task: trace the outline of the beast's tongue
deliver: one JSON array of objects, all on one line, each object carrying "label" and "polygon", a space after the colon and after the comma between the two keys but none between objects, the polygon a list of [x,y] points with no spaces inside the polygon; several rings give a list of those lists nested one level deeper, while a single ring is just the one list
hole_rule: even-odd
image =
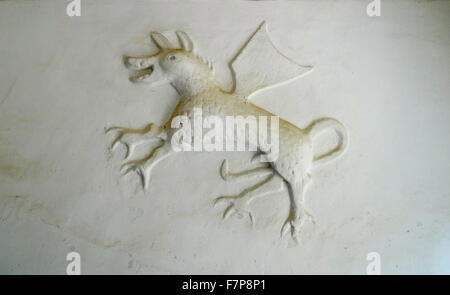
[{"label": "beast's tongue", "polygon": [[150,77],[153,72],[153,67],[147,69],[146,70],[140,71],[130,76],[130,81],[135,82],[142,81]]}]

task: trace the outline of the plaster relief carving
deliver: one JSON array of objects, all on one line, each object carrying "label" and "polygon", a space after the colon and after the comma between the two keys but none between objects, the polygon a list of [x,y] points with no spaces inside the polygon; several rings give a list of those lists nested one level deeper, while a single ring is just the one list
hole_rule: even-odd
[{"label": "plaster relief carving", "polygon": [[[140,143],[155,139],[159,143],[145,157],[128,161],[122,167],[125,172],[135,171],[141,178],[144,189],[148,188],[151,171],[158,162],[176,152],[172,146],[178,131],[174,126],[180,127],[183,122],[174,123],[176,118],[183,116],[194,120],[196,109],[200,109],[205,116],[215,116],[223,119],[228,116],[256,116],[260,122],[262,118],[276,118],[277,128],[271,131],[271,138],[278,138],[277,154],[275,158],[267,156],[274,150],[258,141],[254,147],[260,157],[254,157],[263,161],[263,166],[238,172],[231,172],[225,159],[220,170],[223,179],[228,180],[251,176],[260,177],[261,181],[243,190],[240,194],[233,196],[223,196],[216,199],[214,204],[225,204],[226,208],[222,217],[227,218],[236,212],[244,212],[253,221],[254,217],[249,207],[250,202],[256,198],[282,189],[286,183],[289,195],[290,205],[289,212],[281,229],[282,236],[288,233],[296,240],[303,221],[313,216],[304,207],[304,193],[311,180],[311,168],[337,158],[345,151],[348,144],[346,130],[340,122],[331,118],[321,118],[302,129],[278,117],[255,105],[251,101],[252,96],[259,91],[291,81],[310,72],[313,67],[299,65],[284,55],[274,46],[267,33],[266,24],[263,22],[231,62],[235,82],[230,92],[221,88],[215,77],[212,64],[195,53],[194,44],[189,36],[184,32],[176,32],[181,48],[176,47],[162,34],[155,32],[151,33],[151,38],[159,49],[157,53],[141,57],[125,57],[124,61],[127,67],[134,71],[130,78],[131,82],[146,82],[152,85],[167,83],[173,86],[180,95],[180,100],[169,119],[162,125],[151,123],[141,129],[135,129],[124,127],[110,127],[106,132],[116,132],[116,136],[112,143],[112,149],[122,142],[127,148],[126,158],[131,157],[136,146]],[[328,128],[334,130],[338,137],[338,144],[326,153],[315,155],[313,140]],[[186,143],[186,136],[175,139]],[[275,64],[275,67],[267,67],[267,63]],[[187,143],[192,143],[190,132]],[[246,139],[246,144],[253,144]]]}]

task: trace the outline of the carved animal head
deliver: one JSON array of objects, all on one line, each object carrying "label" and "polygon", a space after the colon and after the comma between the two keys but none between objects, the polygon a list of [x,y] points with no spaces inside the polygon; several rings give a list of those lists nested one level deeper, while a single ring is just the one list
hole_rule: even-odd
[{"label": "carved animal head", "polygon": [[194,53],[194,48],[192,40],[185,32],[177,31],[176,34],[182,48],[177,48],[163,35],[157,32],[151,32],[151,38],[160,50],[156,54],[140,57],[136,57],[124,56],[125,65],[129,68],[136,71],[129,79],[134,82],[144,81],[153,85],[168,82],[182,95],[189,95],[197,93],[203,89],[215,84],[213,65]]}]

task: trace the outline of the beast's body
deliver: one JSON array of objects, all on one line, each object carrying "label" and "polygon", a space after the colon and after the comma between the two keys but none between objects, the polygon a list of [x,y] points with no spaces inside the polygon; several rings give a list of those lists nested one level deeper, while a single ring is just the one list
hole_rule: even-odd
[{"label": "beast's body", "polygon": [[[258,119],[261,115],[269,118],[275,115],[266,110],[259,107],[252,103],[244,97],[231,94],[217,87],[211,86],[205,86],[206,90],[194,95],[182,97],[175,108],[170,118],[164,126],[165,130],[170,130],[172,125],[172,119],[178,116],[186,116],[192,121],[194,118],[194,109],[201,109],[204,117],[209,116],[216,116],[224,119],[227,116],[241,116],[243,117],[252,116]],[[309,174],[313,159],[313,148],[311,139],[308,133],[304,130],[283,119],[279,118],[279,129],[278,133],[280,145],[277,159],[271,163],[272,167],[288,182],[292,182],[296,179],[301,178],[305,175]],[[261,146],[256,148],[261,152]],[[226,140],[235,140],[234,138],[228,139]]]},{"label": "beast's body", "polygon": [[[176,32],[182,48],[176,48],[161,34],[154,32],[151,37],[160,50],[157,54],[141,57],[126,57],[125,62],[128,67],[139,71],[130,77],[133,82],[148,81],[153,85],[168,81],[180,95],[180,100],[169,119],[161,126],[152,123],[141,129],[132,129],[124,127],[113,127],[107,130],[116,130],[120,132],[113,143],[113,147],[120,141],[128,147],[128,155],[131,155],[135,145],[148,139],[155,138],[163,141],[145,157],[125,163],[124,167],[129,171],[135,170],[141,177],[145,189],[148,185],[148,180],[152,169],[158,162],[172,154],[171,140],[176,130],[172,128],[173,120],[178,116],[187,116],[190,120],[194,120],[194,109],[201,109],[204,116],[240,116],[244,117],[253,116],[257,118],[261,116],[270,117],[275,115],[249,102],[248,95],[243,95],[236,91],[224,91],[219,87],[210,64],[193,52],[193,42],[185,32]],[[290,208],[288,216],[282,228],[282,234],[289,231],[295,240],[301,224],[308,214],[303,205],[304,190],[310,179],[310,172],[313,165],[336,158],[344,152],[347,146],[347,138],[344,126],[336,120],[329,118],[323,118],[313,122],[303,130],[283,119],[279,119],[278,140],[279,140],[278,155],[267,167],[260,167],[237,173],[229,173],[226,160],[222,166],[221,174],[226,179],[257,173],[267,176],[263,181],[244,190],[239,195],[216,198],[216,202],[226,202],[228,206],[224,213],[225,218],[235,211],[244,210],[252,216],[247,207],[253,198],[269,193],[261,188],[281,178],[288,185],[290,200]],[[314,155],[312,140],[326,128],[333,128],[340,139],[338,143],[332,150],[320,155]],[[250,89],[257,90],[255,84],[262,83],[262,86],[268,86],[269,77],[265,74],[255,80],[257,71],[246,77]],[[311,67],[302,67],[294,64],[293,69],[297,74],[309,71]],[[276,57],[281,56],[279,60],[289,66],[292,62],[275,50]],[[276,71],[274,82],[282,81],[280,71]],[[260,153],[270,154],[258,144],[257,149]],[[249,42],[246,46],[258,50],[262,49]],[[264,35],[255,36],[251,37],[258,40],[264,40]],[[242,61],[237,58],[237,64]]]}]

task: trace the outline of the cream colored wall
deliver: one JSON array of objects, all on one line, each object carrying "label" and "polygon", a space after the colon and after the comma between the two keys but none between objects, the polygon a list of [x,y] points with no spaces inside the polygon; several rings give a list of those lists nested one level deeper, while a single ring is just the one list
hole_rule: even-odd
[{"label": "cream colored wall", "polygon": [[[82,1],[82,16],[67,17],[64,1],[0,1],[0,273],[38,273],[65,274],[66,254],[74,250],[82,256],[82,273],[219,274],[239,273],[280,274],[365,274],[367,253],[375,251],[380,254],[383,274],[450,273],[450,178],[449,27],[450,1],[381,1],[381,17],[367,17],[365,1]],[[215,62],[219,78],[229,87],[231,79],[227,63],[263,19],[268,22],[271,38],[288,56],[301,63],[315,65],[313,73],[289,85],[269,90],[254,98],[255,103],[302,127],[314,119],[325,116],[337,118],[347,126],[350,137],[350,148],[341,159],[313,171],[313,182],[307,193],[307,205],[316,217],[316,224],[306,224],[298,247],[278,236],[288,208],[288,197],[285,191],[252,203],[257,220],[253,229],[245,218],[221,221],[222,208],[212,207],[212,200],[219,195],[239,192],[247,183],[227,183],[220,178],[218,171],[222,159],[228,158],[234,168],[245,163],[248,155],[232,153],[199,153],[177,154],[156,167],[148,192],[142,192],[137,175],[120,176],[121,150],[112,153],[106,148],[112,137],[104,135],[104,128],[113,125],[140,126],[152,121],[161,123],[170,113],[177,100],[176,92],[168,86],[153,88],[130,83],[121,59],[123,54],[148,53],[155,49],[147,36],[150,31],[172,32],[177,29],[187,30],[194,39],[201,54]]]}]

